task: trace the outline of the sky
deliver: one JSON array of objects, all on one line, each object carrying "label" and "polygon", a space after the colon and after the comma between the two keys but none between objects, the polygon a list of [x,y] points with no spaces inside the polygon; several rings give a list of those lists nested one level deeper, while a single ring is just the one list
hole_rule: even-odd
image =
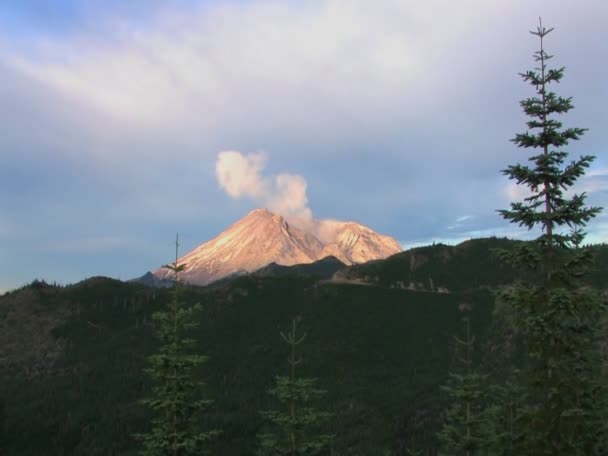
[{"label": "sky", "polygon": [[[598,157],[573,190],[587,192],[589,205],[608,207],[608,91],[604,76],[608,70],[608,3],[603,0],[461,0],[377,0],[243,1],[147,0],[5,0],[0,3],[0,293],[38,279],[67,284],[98,274],[128,280],[171,260],[176,232],[180,234],[183,253],[210,239],[256,207],[321,219],[355,220],[397,240],[406,248],[438,242],[454,244],[473,237],[498,236],[525,239],[537,236],[503,220],[497,212],[526,194],[499,172],[511,164],[526,162],[532,151],[518,148],[509,140],[527,128],[519,102],[535,93],[517,74],[535,67],[532,55],[538,48],[538,38],[530,34],[542,15],[543,25],[556,28],[544,40],[553,67],[566,66],[564,80],[552,90],[565,97],[572,97],[575,108],[563,117],[564,125],[589,128],[588,133],[565,148],[572,160],[586,153]],[[608,242],[608,208],[587,227],[589,242]]]}]

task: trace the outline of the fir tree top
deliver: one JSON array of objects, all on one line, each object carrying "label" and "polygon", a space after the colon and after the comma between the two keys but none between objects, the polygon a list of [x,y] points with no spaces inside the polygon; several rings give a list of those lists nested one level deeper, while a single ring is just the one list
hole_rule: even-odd
[{"label": "fir tree top", "polygon": [[[537,245],[541,247],[543,255],[548,251],[558,249],[571,249],[580,244],[584,235],[581,229],[602,210],[598,207],[585,207],[586,192],[575,194],[569,198],[564,194],[585,172],[595,158],[593,155],[584,155],[564,166],[568,153],[560,149],[572,140],[578,140],[588,129],[575,127],[562,129],[563,124],[553,117],[568,112],[573,108],[572,97],[564,98],[548,90],[549,84],[558,83],[563,78],[565,67],[550,69],[546,63],[553,57],[544,50],[544,39],[554,28],[546,29],[540,19],[536,30],[529,32],[540,38],[540,50],[534,53],[534,60],[540,64],[535,69],[520,74],[523,80],[529,83],[535,88],[537,96],[522,100],[520,104],[527,116],[531,118],[527,123],[528,131],[516,135],[511,141],[523,148],[539,148],[541,152],[529,158],[531,166],[518,164],[510,166],[501,173],[528,187],[530,194],[523,202],[511,203],[511,209],[498,211],[505,219],[530,229],[540,225],[544,233],[537,239]],[[541,262],[540,257],[525,249],[516,256],[509,259],[516,263],[532,266]],[[545,269],[549,280],[551,276],[551,265],[545,261]],[[569,227],[569,233],[556,232],[556,228]]]}]

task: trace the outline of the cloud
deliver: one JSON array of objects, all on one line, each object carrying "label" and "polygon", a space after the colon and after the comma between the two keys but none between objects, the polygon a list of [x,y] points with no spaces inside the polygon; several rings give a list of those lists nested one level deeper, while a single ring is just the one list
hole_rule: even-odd
[{"label": "cloud", "polygon": [[474,217],[471,215],[462,215],[464,216],[459,216],[456,220],[457,223],[461,223],[471,219]]},{"label": "cloud", "polygon": [[283,173],[276,176],[274,181],[276,194],[270,198],[268,206],[279,213],[300,218],[309,219],[312,217],[312,210],[308,207],[307,186],[307,182],[302,176],[291,174]]},{"label": "cloud", "polygon": [[233,198],[240,198],[244,196],[256,199],[260,198],[264,199],[268,191],[267,188],[268,184],[260,174],[265,166],[266,159],[266,155],[262,153],[253,154],[246,156],[237,151],[223,151],[219,153],[216,162],[216,177],[220,186],[227,194]]},{"label": "cloud", "polygon": [[117,237],[105,236],[103,237],[88,238],[57,241],[53,242],[41,248],[43,252],[66,253],[70,254],[77,253],[89,253],[115,249],[128,246],[131,244],[127,240]]},{"label": "cloud", "polygon": [[295,174],[281,173],[274,176],[264,176],[263,172],[268,156],[264,153],[257,153],[245,155],[237,151],[223,151],[218,154],[216,162],[216,177],[220,187],[231,197],[235,199],[246,197],[252,199],[257,203],[288,218],[310,220],[312,216],[312,212],[308,206],[307,183],[303,177]]},{"label": "cloud", "polygon": [[587,192],[590,196],[594,193],[603,193],[608,194],[608,169],[596,169],[588,172],[580,178],[580,183],[573,188],[576,193]]},{"label": "cloud", "polygon": [[455,223],[452,224],[447,226],[446,229],[452,231],[452,230],[456,230],[462,227],[468,223],[465,223],[473,219],[475,217],[472,215],[464,215],[462,216],[457,217]]},{"label": "cloud", "polygon": [[[158,9],[144,25],[116,17],[104,17],[105,29],[86,28],[66,38],[35,39],[0,48],[0,61],[29,78],[39,82],[73,100],[129,123],[152,125],[158,128],[181,125],[194,117],[198,126],[219,127],[230,119],[245,116],[263,125],[265,116],[255,116],[254,112],[291,113],[281,121],[294,125],[306,118],[319,128],[336,113],[358,118],[362,107],[368,112],[391,112],[402,102],[409,102],[413,116],[448,94],[433,68],[466,34],[467,27],[476,23],[476,18],[463,11],[482,8],[487,15],[494,15],[504,7],[464,0],[455,8],[390,0],[381,9],[366,1],[328,0],[303,7],[276,1],[258,2],[236,6],[221,5],[184,9]],[[271,93],[287,95],[295,90],[301,94],[300,103],[294,103],[291,96],[270,97]],[[325,108],[316,121],[310,115],[318,105]]]},{"label": "cloud", "polygon": [[600,168],[602,169],[597,168],[599,169],[594,169],[590,170],[585,173],[585,177],[587,178],[599,176],[604,177],[608,177],[608,168]]}]

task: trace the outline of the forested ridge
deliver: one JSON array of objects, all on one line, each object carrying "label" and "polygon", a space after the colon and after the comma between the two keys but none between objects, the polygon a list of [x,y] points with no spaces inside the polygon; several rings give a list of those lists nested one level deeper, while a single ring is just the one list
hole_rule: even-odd
[{"label": "forested ridge", "polygon": [[[215,401],[200,428],[212,427],[223,430],[212,446],[213,454],[232,455],[254,454],[258,433],[266,426],[259,412],[276,405],[267,391],[273,384],[275,376],[287,373],[287,352],[279,335],[296,316],[309,335],[300,350],[304,361],[299,368],[304,376],[317,378],[319,386],[327,391],[322,403],[334,416],[327,429],[334,435],[333,454],[366,455],[405,454],[412,441],[427,454],[434,454],[446,399],[440,388],[455,363],[453,337],[461,332],[464,305],[470,306],[471,325],[479,341],[474,357],[490,375],[500,379],[505,360],[518,360],[516,337],[506,320],[495,312],[494,284],[484,284],[482,278],[494,275],[480,259],[492,256],[491,249],[517,243],[495,238],[474,240],[452,247],[439,244],[407,252],[369,265],[378,275],[367,285],[339,283],[299,274],[263,277],[243,276],[214,287],[182,287],[181,298],[184,303],[203,305],[195,335],[196,349],[210,357],[200,369],[200,377],[207,383],[206,394]],[[2,356],[3,450],[8,454],[136,454],[138,446],[131,434],[146,430],[151,414],[139,401],[150,390],[151,380],[143,373],[147,357],[158,348],[151,316],[171,300],[171,290],[97,277],[64,288],[38,281],[0,297]],[[387,278],[400,274],[419,275],[420,283],[434,283],[436,289],[404,290]],[[438,292],[439,287],[451,288],[441,280],[452,261],[457,261],[454,271],[461,279],[456,291]],[[593,246],[596,257],[594,269],[599,277],[607,272],[608,246]],[[592,285],[605,287],[600,279]],[[407,259],[416,254],[417,263]]]}]

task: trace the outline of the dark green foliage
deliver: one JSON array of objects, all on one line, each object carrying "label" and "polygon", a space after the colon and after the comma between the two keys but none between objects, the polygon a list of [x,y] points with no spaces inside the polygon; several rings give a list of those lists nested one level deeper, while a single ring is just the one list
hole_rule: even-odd
[{"label": "dark green foliage", "polygon": [[298,456],[317,455],[326,452],[333,438],[331,434],[322,433],[323,426],[327,424],[332,414],[316,410],[312,405],[317,402],[325,395],[326,391],[314,387],[317,379],[309,378],[298,378],[295,374],[295,367],[303,361],[296,356],[296,346],[300,345],[306,337],[306,332],[301,336],[297,335],[297,319],[293,319],[291,331],[286,335],[281,331],[281,336],[290,348],[290,354],[288,358],[289,370],[289,375],[275,376],[275,386],[268,391],[273,396],[280,402],[282,410],[264,411],[260,414],[274,425],[274,432],[266,432],[259,434],[260,444],[258,454],[262,456]]},{"label": "dark green foliage", "polygon": [[173,298],[167,311],[155,312],[152,317],[156,325],[156,333],[161,342],[158,353],[149,356],[150,367],[144,370],[154,381],[152,397],[142,400],[143,404],[151,408],[155,414],[150,432],[135,434],[135,438],[143,442],[142,455],[178,455],[182,456],[208,453],[208,442],[219,433],[215,430],[203,432],[197,427],[196,415],[208,408],[212,401],[199,399],[203,382],[195,380],[195,368],[207,361],[207,357],[193,354],[195,341],[184,336],[186,332],[198,327],[196,313],[201,311],[200,305],[185,308],[179,301],[178,292],[179,286],[178,273],[184,270],[185,264],[178,265],[178,239],[176,239],[176,258],[174,263],[162,266],[174,272],[174,281]]},{"label": "dark green foliage", "polygon": [[[449,347],[451,336],[460,330],[459,304],[465,300],[474,305],[470,316],[484,361],[496,361],[491,378],[504,379],[504,368],[520,364],[520,359],[503,360],[498,356],[520,345],[517,338],[494,324],[494,296],[486,291],[444,294],[346,284],[320,283],[304,278],[241,278],[219,287],[180,287],[180,300],[186,308],[201,302],[200,327],[192,333],[196,352],[209,355],[209,360],[196,371],[207,382],[207,396],[215,400],[213,408],[198,420],[198,429],[222,428],[223,433],[214,441],[213,454],[224,456],[241,456],[253,453],[264,422],[258,411],[269,408],[267,390],[274,386],[274,376],[285,374],[284,344],[277,343],[277,333],[293,315],[301,315],[310,329],[305,345],[305,363],[297,367],[303,377],[320,377],[327,392],[323,399],[323,409],[340,417],[332,421],[326,432],[335,434],[333,456],[385,456],[388,447],[394,456],[405,456],[407,448],[423,451],[424,456],[436,455],[436,434],[444,404],[437,385],[444,383],[451,358]],[[26,347],[32,344],[31,331],[23,331],[50,314],[67,315],[57,321],[48,341],[49,349],[60,343],[62,355],[51,371],[33,379],[17,374],[0,375],[0,388],[5,401],[6,455],[70,454],[76,456],[137,455],[138,443],[130,435],[149,431],[153,410],[138,403],[140,398],[148,395],[154,383],[142,370],[148,366],[146,357],[159,351],[152,313],[166,309],[172,298],[172,290],[151,288],[106,278],[96,278],[63,288],[25,289],[0,297],[0,321],[14,321],[12,332],[0,331],[0,337],[9,337],[0,347],[0,374],[7,362],[3,350],[16,343]],[[458,267],[472,267],[468,275],[455,268],[464,289],[475,289],[476,278],[500,276],[496,269],[477,277],[476,261],[491,256],[488,249],[498,246],[491,240],[480,238],[452,248],[476,252]],[[593,246],[595,257],[593,286],[606,286],[608,246]],[[424,266],[437,271],[446,265],[430,257]],[[17,321],[11,318],[13,306],[23,310]]]},{"label": "dark green foliage", "polygon": [[[259,411],[269,408],[267,390],[273,386],[274,374],[284,374],[285,347],[276,343],[278,329],[294,315],[301,315],[311,328],[306,343],[306,362],[299,367],[301,376],[323,378],[323,408],[341,418],[331,422],[326,432],[335,434],[334,456],[384,456],[387,448],[396,447],[396,436],[401,435],[400,422],[410,410],[435,409],[439,400],[437,385],[443,381],[450,360],[448,335],[457,331],[460,296],[350,285],[320,284],[297,278],[259,279],[244,277],[221,288],[180,287],[180,301],[189,306],[199,301],[203,305],[198,330],[193,333],[197,350],[210,356],[199,375],[205,377],[209,397],[215,400],[212,413],[202,415],[199,429],[221,428],[223,432],[213,444],[213,454],[225,456],[251,455],[257,445],[257,435],[264,423]],[[75,292],[81,300],[81,315],[74,314],[54,331],[55,339],[66,343],[61,371],[32,382],[21,377],[1,378],[0,391],[6,391],[7,455],[73,454],[77,455],[136,455],[137,443],[129,436],[148,431],[153,412],[137,401],[153,387],[152,379],[142,373],[148,356],[159,351],[151,314],[168,306],[172,291],[106,280],[92,286],[67,288],[56,305],[62,307],[75,305]],[[476,328],[488,328],[493,301],[488,293],[466,298],[477,305],[472,317]],[[436,423],[432,419],[418,435],[434,435]],[[415,442],[428,452],[435,442],[425,438]]]},{"label": "dark green foliage", "polygon": [[292,275],[290,276],[309,277],[319,279],[329,279],[337,271],[347,266],[334,256],[329,256],[309,264],[299,264],[288,266],[272,263],[254,272],[252,275],[262,277],[278,277]]},{"label": "dark green foliage", "polygon": [[6,447],[6,441],[7,439],[5,435],[5,403],[4,398],[0,395],[0,454],[3,454]]},{"label": "dark green foliage", "polygon": [[521,372],[518,368],[512,368],[503,373],[504,379],[489,386],[487,398],[489,404],[486,410],[485,432],[488,437],[486,450],[489,454],[495,456],[518,456],[524,453],[522,446],[523,436],[527,430],[524,411],[527,393]]},{"label": "dark green foliage", "polygon": [[483,370],[489,374],[487,383],[488,387],[486,399],[487,435],[494,436],[490,440],[487,450],[488,454],[494,456],[518,456],[526,453],[521,448],[523,436],[528,429],[524,414],[527,392],[525,375],[521,369],[527,350],[514,322],[516,317],[512,307],[499,298],[495,305],[492,325],[489,329],[487,338],[484,343],[482,366]]},{"label": "dark green foliage", "polygon": [[435,431],[440,428],[442,421],[443,407],[441,403],[437,401],[436,387],[428,385],[433,394],[426,395],[427,399],[423,404],[419,402],[406,409],[402,414],[402,422],[399,426],[399,430],[396,438],[396,442],[394,454],[401,456],[406,456],[425,455],[430,454],[429,449],[436,449],[438,445]]},{"label": "dark green foliage", "polygon": [[445,421],[442,428],[438,434],[440,445],[439,456],[471,456],[480,454],[490,445],[489,438],[494,436],[488,434],[489,428],[487,423],[488,417],[484,405],[486,382],[487,376],[482,374],[473,364],[473,351],[475,338],[471,333],[470,319],[464,316],[463,320],[465,327],[465,338],[461,339],[455,336],[455,356],[459,365],[458,369],[448,373],[448,381],[441,389],[449,399],[449,406],[445,413]]},{"label": "dark green foliage", "polygon": [[522,101],[521,106],[531,119],[527,124],[530,130],[540,130],[537,134],[530,131],[518,135],[512,140],[520,147],[541,149],[540,153],[529,158],[533,166],[516,165],[508,167],[503,173],[529,189],[531,195],[522,202],[512,203],[510,210],[499,211],[505,219],[531,229],[540,225],[544,233],[533,242],[522,244],[512,251],[501,251],[501,257],[516,267],[524,268],[543,277],[540,282],[526,281],[507,288],[502,293],[502,299],[514,308],[515,324],[526,339],[528,353],[527,364],[529,403],[525,411],[529,427],[524,436],[524,450],[530,455],[582,455],[605,454],[606,447],[600,448],[602,439],[600,399],[603,394],[599,374],[599,363],[595,340],[598,322],[606,309],[606,300],[581,282],[592,262],[591,249],[580,247],[584,236],[582,229],[601,209],[596,207],[585,207],[585,193],[567,197],[566,192],[587,169],[595,157],[586,154],[564,166],[568,153],[557,149],[580,137],[586,129],[572,128],[561,130],[562,124],[549,116],[568,112],[572,107],[571,98],[562,98],[548,91],[548,85],[563,78],[564,68],[547,69],[547,62],[551,57],[543,49],[543,39],[552,29],[546,30],[541,24],[533,34],[540,38],[540,49],[534,56],[540,67],[521,75],[524,80],[534,86],[538,96]]},{"label": "dark green foliage", "polygon": [[[433,282],[435,291],[445,289],[451,292],[464,292],[481,287],[495,289],[522,279],[542,281],[541,271],[524,270],[503,261],[496,255],[490,253],[497,249],[508,251],[527,246],[528,242],[493,237],[466,241],[454,246],[440,244],[412,249],[392,256],[384,260],[349,266],[337,273],[342,277],[384,287],[406,288],[429,292],[429,277]],[[608,288],[608,283],[605,279],[605,271],[608,267],[608,245],[602,244],[589,248],[593,251],[594,262],[590,269],[581,280],[586,284],[599,288]]]},{"label": "dark green foliage", "polygon": [[380,286],[411,289],[420,291],[437,291],[462,292],[480,287],[495,288],[496,286],[508,284],[520,276],[517,269],[503,263],[495,255],[488,255],[489,250],[495,248],[511,250],[522,242],[493,237],[462,242],[455,247],[442,244],[416,248],[402,252],[380,261],[371,261],[363,264],[350,266],[337,273],[346,279],[357,280]]}]

